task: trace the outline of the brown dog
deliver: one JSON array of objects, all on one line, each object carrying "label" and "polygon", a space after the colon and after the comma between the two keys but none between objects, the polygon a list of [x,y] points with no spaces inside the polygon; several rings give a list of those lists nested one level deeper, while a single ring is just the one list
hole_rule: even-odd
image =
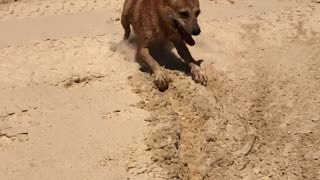
[{"label": "brown dog", "polygon": [[191,46],[195,45],[195,41],[193,40],[192,35],[198,36],[201,31],[198,23],[197,18],[200,13],[199,4],[199,0],[126,0],[124,5],[121,22],[125,31],[124,38],[125,40],[129,38],[131,32],[130,25],[132,25],[134,31],[137,36],[137,52],[136,56],[137,60],[142,62],[149,66],[149,67],[155,76],[155,83],[159,90],[163,91],[167,89],[169,84],[169,80],[159,64],[153,58],[149,53],[149,48],[165,42],[172,42],[181,58],[187,63],[190,68],[192,77],[195,82],[205,85],[207,84],[207,77],[201,69],[200,66],[201,61],[195,61],[188,49],[186,45],[187,44]]}]

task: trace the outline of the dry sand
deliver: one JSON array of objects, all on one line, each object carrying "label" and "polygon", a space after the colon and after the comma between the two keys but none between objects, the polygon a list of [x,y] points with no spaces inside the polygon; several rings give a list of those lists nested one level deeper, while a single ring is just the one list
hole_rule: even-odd
[{"label": "dry sand", "polygon": [[0,179],[9,180],[31,179],[36,180],[104,179],[117,180],[127,179],[138,180],[161,179],[222,180],[237,179],[316,180],[320,178],[320,3],[316,0],[201,0],[202,13],[200,20],[203,34],[196,38],[197,46],[190,48],[194,57],[205,60],[203,66],[209,77],[209,87],[203,87],[193,83],[190,77],[178,70],[180,66],[169,53],[157,55],[168,61],[163,63],[173,81],[168,91],[161,93],[153,86],[151,75],[139,71],[137,64],[133,62],[133,47],[121,41],[123,31],[119,21],[123,0],[0,0]]}]

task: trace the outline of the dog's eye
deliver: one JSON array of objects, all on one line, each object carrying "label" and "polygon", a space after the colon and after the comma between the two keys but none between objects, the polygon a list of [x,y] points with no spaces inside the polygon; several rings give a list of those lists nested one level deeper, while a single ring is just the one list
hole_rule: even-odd
[{"label": "dog's eye", "polygon": [[188,11],[183,11],[179,12],[179,13],[181,17],[181,18],[185,19],[189,18],[189,14]]},{"label": "dog's eye", "polygon": [[198,9],[195,13],[196,16],[198,17],[200,15],[201,11],[199,10]]}]

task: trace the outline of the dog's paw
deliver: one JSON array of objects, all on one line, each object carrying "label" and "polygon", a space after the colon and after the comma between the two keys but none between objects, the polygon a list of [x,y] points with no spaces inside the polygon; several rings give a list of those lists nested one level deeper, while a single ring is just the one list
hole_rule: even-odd
[{"label": "dog's paw", "polygon": [[192,64],[190,68],[191,68],[191,75],[193,80],[197,83],[199,83],[205,86],[207,85],[207,83],[208,79],[204,71],[203,71],[199,65],[193,64]]},{"label": "dog's paw", "polygon": [[155,84],[159,90],[160,91],[162,92],[168,89],[170,80],[169,79],[166,74],[162,71],[161,71],[155,74]]}]

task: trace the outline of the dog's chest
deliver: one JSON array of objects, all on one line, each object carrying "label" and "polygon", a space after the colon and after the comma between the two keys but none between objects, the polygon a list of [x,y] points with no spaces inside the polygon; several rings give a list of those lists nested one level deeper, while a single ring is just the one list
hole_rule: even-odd
[{"label": "dog's chest", "polygon": [[157,20],[153,19],[149,19],[149,21],[147,25],[146,25],[144,30],[145,34],[146,37],[150,44],[151,43],[157,43],[168,40],[167,39],[166,36],[163,30],[160,28],[159,23]]},{"label": "dog's chest", "polygon": [[165,35],[162,31],[153,31],[150,37],[150,43],[153,44],[158,44],[164,42],[168,41],[167,40],[167,37]]}]

